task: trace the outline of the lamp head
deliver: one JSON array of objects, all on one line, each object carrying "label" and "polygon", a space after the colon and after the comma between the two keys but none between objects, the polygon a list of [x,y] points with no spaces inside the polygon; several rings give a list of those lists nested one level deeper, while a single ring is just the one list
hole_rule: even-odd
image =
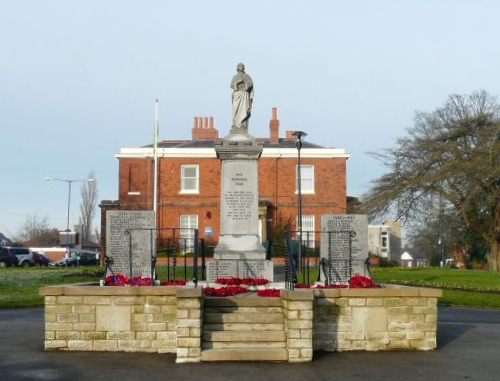
[{"label": "lamp head", "polygon": [[300,140],[304,137],[307,136],[307,133],[303,131],[297,130],[299,131],[294,131],[291,133],[296,139]]}]

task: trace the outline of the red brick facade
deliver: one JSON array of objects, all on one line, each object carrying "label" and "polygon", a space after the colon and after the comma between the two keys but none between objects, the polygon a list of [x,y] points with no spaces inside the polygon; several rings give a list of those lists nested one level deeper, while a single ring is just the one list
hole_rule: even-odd
[{"label": "red brick facade", "polygon": [[[196,118],[192,141],[184,142],[162,142],[164,149],[160,148],[158,171],[158,226],[176,228],[180,226],[180,215],[198,215],[199,238],[205,238],[206,227],[213,232],[213,238],[207,240],[215,244],[219,235],[220,227],[220,186],[221,162],[215,155],[213,140],[201,148],[189,144],[203,139],[205,135],[197,129],[213,130],[213,122],[209,122],[208,128]],[[293,141],[289,139],[277,139],[279,124],[274,110],[270,126],[270,139],[256,139],[264,144],[264,150],[259,162],[259,213],[262,224],[262,239],[266,240],[266,232],[280,219],[289,220],[295,228],[297,212],[296,178],[297,152]],[[348,157],[342,149],[329,149],[310,144],[302,149],[302,165],[314,165],[314,194],[304,192],[302,198],[302,215],[314,215],[315,229],[320,230],[321,214],[346,214],[346,161]],[[151,147],[137,149],[123,149],[117,156],[119,160],[119,208],[125,210],[151,210],[153,206],[153,161]],[[181,189],[181,165],[198,165],[199,193],[193,194],[182,194]],[[101,213],[105,213],[105,206]]]}]

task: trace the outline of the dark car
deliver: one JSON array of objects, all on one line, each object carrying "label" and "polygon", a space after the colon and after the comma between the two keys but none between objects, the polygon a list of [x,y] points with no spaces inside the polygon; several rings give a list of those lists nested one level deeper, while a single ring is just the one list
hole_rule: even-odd
[{"label": "dark car", "polygon": [[91,266],[95,266],[99,265],[99,255],[97,252],[87,251],[71,251],[69,258],[65,258],[58,261],[50,265],[52,266],[61,267]]},{"label": "dark car", "polygon": [[10,252],[9,248],[5,247],[0,247],[0,267],[7,267],[14,266],[18,265],[18,259],[15,255]]},{"label": "dark car", "polygon": [[51,262],[51,261],[44,253],[38,252],[33,252],[34,255],[35,265],[41,267],[47,267]]}]

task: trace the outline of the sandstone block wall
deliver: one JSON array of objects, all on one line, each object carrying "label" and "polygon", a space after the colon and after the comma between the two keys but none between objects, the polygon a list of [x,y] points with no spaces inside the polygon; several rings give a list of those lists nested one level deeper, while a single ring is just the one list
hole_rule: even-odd
[{"label": "sandstone block wall", "polygon": [[45,349],[53,349],[83,351],[109,351],[175,353],[177,346],[177,301],[175,289],[163,287],[127,287],[64,286],[42,288],[42,293],[45,297]]},{"label": "sandstone block wall", "polygon": [[313,316],[314,294],[313,290],[298,290],[292,291],[284,290],[282,293],[282,299],[283,313],[285,317],[285,328],[287,340],[288,358],[289,362],[305,362],[312,361],[313,351]]},{"label": "sandstone block wall", "polygon": [[[240,321],[247,323],[254,321],[242,315],[242,308],[253,312],[252,319],[278,330],[272,333],[278,338],[269,346],[283,348],[279,354],[279,361],[300,362],[312,361],[313,350],[340,351],[364,350],[368,351],[391,350],[430,350],[436,348],[437,300],[442,294],[442,290],[401,287],[377,289],[313,289],[281,290],[281,300],[266,300],[250,294],[240,297],[220,299],[231,307],[223,317],[227,323],[219,324],[232,332],[217,332],[218,336],[224,335],[224,351],[235,346],[249,349],[248,356],[258,358],[251,350],[255,345],[244,345],[245,340],[255,341],[256,335],[242,335],[236,327]],[[202,348],[204,304],[201,288],[165,287],[102,287],[83,285],[73,285],[41,288],[40,293],[45,296],[45,348],[75,351],[111,351],[176,353],[178,362],[200,362],[203,358]],[[272,309],[256,317],[255,312],[267,303],[272,304]],[[211,356],[219,359],[234,358],[224,353]],[[234,316],[230,314],[232,308],[236,310]],[[272,341],[263,339],[258,342]]]},{"label": "sandstone block wall", "polygon": [[317,290],[315,292],[313,344],[315,350],[338,351],[349,351],[358,350],[371,351],[405,349],[427,350],[436,349],[437,305],[437,298],[443,294],[441,290],[411,288],[387,288],[383,289]]},{"label": "sandstone block wall", "polygon": [[177,356],[176,363],[195,362],[201,362],[201,342],[203,314],[203,301],[201,288],[191,289],[184,289],[180,288],[177,292]]}]

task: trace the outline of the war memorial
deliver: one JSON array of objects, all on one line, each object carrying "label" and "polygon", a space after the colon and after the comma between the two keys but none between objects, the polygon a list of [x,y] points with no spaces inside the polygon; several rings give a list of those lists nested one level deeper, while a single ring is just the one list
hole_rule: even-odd
[{"label": "war memorial", "polygon": [[[266,257],[266,250],[259,241],[258,222],[258,162],[263,148],[248,132],[254,95],[253,82],[242,63],[237,65],[237,73],[231,81],[232,97],[232,124],[228,135],[216,145],[215,150],[222,167],[220,207],[221,235],[212,260],[207,263],[207,280],[190,282],[183,286],[148,285],[117,287],[89,284],[77,284],[42,288],[40,292],[45,298],[45,350],[175,353],[177,363],[208,361],[272,361],[303,362],[312,361],[314,351],[432,350],[436,348],[437,300],[442,295],[441,290],[409,287],[352,287],[353,276],[364,276],[367,254],[367,218],[362,215],[323,215],[321,223],[321,259],[324,266],[320,280],[315,286],[306,288],[295,287],[291,277],[285,283],[274,279],[273,262]],[[118,272],[134,277],[155,277],[154,268],[156,234],[154,211],[108,211],[106,224],[108,275],[112,276]],[[222,288],[219,279],[243,279],[265,279],[266,283],[230,296],[214,295],[206,290]],[[289,260],[287,272],[295,271]],[[259,296],[257,290],[271,291]]]}]

